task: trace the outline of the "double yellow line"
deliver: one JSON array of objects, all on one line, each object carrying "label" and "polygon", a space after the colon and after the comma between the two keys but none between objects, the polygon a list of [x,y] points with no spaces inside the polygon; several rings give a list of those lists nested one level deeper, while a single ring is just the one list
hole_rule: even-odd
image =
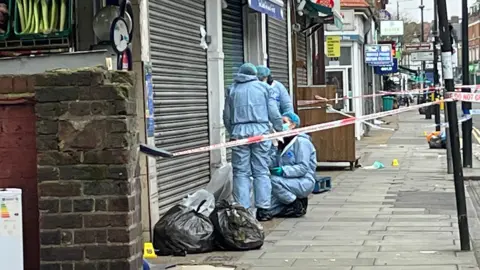
[{"label": "double yellow line", "polygon": [[472,133],[472,134],[475,138],[478,144],[480,144],[480,130],[478,128],[474,127],[473,126]]}]

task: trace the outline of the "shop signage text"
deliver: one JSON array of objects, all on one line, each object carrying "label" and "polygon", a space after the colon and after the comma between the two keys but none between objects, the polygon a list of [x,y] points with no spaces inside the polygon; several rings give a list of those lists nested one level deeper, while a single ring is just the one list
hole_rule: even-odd
[{"label": "shop signage text", "polygon": [[404,22],[402,21],[380,21],[380,30],[381,36],[403,36],[404,34]]},{"label": "shop signage text", "polygon": [[433,50],[433,44],[424,42],[422,43],[418,42],[420,43],[415,43],[405,44],[405,50],[406,52],[425,51],[429,51]]},{"label": "shop signage text", "polygon": [[333,58],[336,57],[340,57],[341,53],[341,37],[339,36],[328,36],[326,37],[327,51],[327,57]]},{"label": "shop signage text", "polygon": [[394,58],[391,66],[375,66],[374,69],[374,73],[379,75],[383,75],[387,74],[396,73],[398,72],[398,60],[395,58]]},{"label": "shop signage text", "polygon": [[390,44],[367,44],[369,45],[365,45],[365,62],[370,65],[373,66],[387,66],[392,65],[393,58],[392,55],[391,50],[392,48]]}]

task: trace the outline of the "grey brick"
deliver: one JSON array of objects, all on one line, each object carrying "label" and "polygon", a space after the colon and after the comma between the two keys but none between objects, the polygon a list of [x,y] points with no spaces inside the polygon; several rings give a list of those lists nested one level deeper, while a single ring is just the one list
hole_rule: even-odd
[{"label": "grey brick", "polygon": [[455,265],[437,265],[431,266],[412,265],[408,266],[354,266],[352,270],[457,270],[457,266]]},{"label": "grey brick", "polygon": [[454,251],[406,251],[400,252],[360,252],[358,258],[372,258],[391,259],[414,258],[423,258],[427,259],[434,258],[440,258],[444,259],[449,258],[457,258]]},{"label": "grey brick", "polygon": [[374,259],[336,259],[332,258],[330,259],[298,259],[294,262],[293,266],[298,268],[296,269],[299,269],[304,267],[317,266],[344,266],[367,265],[373,265],[374,263]]},{"label": "grey brick", "polygon": [[410,244],[399,244],[397,245],[390,245],[380,246],[379,252],[380,251],[386,251],[384,252],[391,251],[440,251],[450,251],[459,249],[459,246],[453,245],[452,244],[448,245],[425,244],[416,244],[418,245]]},{"label": "grey brick", "polygon": [[[314,267],[306,267],[308,268],[302,267],[302,270],[350,270],[353,268],[350,266],[340,266],[336,267],[326,266],[318,266]],[[286,270],[291,269],[289,270],[297,269],[294,267],[274,267],[276,268],[270,267],[253,267],[248,269],[249,270]]]},{"label": "grey brick", "polygon": [[435,227],[451,227],[453,222],[449,221],[421,222],[401,222],[393,221],[391,222],[375,222],[374,225],[378,226],[382,226],[403,227],[430,227],[428,226]]},{"label": "grey brick", "polygon": [[323,252],[328,251],[337,252],[344,251],[357,252],[368,251],[372,252],[374,251],[378,251],[379,247],[380,246],[307,246],[305,250],[303,251],[308,252]]},{"label": "grey brick", "polygon": [[415,227],[402,226],[398,227],[393,225],[389,226],[388,225],[386,231],[458,231],[458,229],[453,227],[419,227],[415,226]]},{"label": "grey brick", "polygon": [[461,260],[457,258],[451,258],[435,257],[429,258],[421,257],[423,258],[417,257],[410,257],[408,258],[401,258],[379,259],[375,259],[375,265],[437,265],[460,264],[470,264],[468,265],[476,264],[476,260],[469,260],[463,259]]},{"label": "grey brick", "polygon": [[314,246],[356,246],[361,245],[365,242],[362,240],[328,240],[324,241],[318,240],[281,240],[276,242],[276,245],[279,246],[285,245],[289,246],[298,245],[305,246],[309,245]]},{"label": "grey brick", "polygon": [[281,260],[277,259],[240,259],[236,261],[236,265],[240,267],[243,265],[255,266],[257,267],[261,266],[274,267],[278,267],[293,266],[291,265],[295,262],[295,258],[285,258]]},{"label": "grey brick", "polygon": [[262,259],[280,259],[290,257],[297,259],[304,259],[329,258],[327,259],[333,258],[337,259],[338,258],[349,258],[353,259],[358,257],[358,252],[334,252],[330,251],[320,252],[306,252],[308,251],[302,252],[271,252],[267,251],[262,257]]},{"label": "grey brick", "polygon": [[453,239],[432,240],[418,239],[417,240],[413,239],[401,239],[397,240],[381,240],[377,241],[373,240],[367,240],[365,241],[365,245],[376,245],[380,246],[391,245],[413,245],[417,244],[422,245],[420,244],[429,245],[452,245],[454,244]]}]

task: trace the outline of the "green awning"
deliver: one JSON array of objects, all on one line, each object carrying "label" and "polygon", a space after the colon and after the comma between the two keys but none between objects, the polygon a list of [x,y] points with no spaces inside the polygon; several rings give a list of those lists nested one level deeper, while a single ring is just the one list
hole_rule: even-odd
[{"label": "green awning", "polygon": [[331,8],[331,7],[319,4],[316,3],[315,0],[306,0],[306,4],[304,9],[309,12],[305,12],[311,17],[322,16],[322,17],[326,16],[330,16],[333,17],[333,22],[335,26],[341,30],[343,27],[343,17],[341,13],[338,11],[341,9]]},{"label": "green awning", "polygon": [[328,15],[333,15],[332,12],[332,8],[322,5],[315,3],[311,0],[306,0],[306,2],[305,9],[306,9],[311,12],[319,12]]}]

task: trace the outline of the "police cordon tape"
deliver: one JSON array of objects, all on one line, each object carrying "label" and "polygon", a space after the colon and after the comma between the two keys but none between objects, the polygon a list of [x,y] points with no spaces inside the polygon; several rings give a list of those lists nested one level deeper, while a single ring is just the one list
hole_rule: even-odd
[{"label": "police cordon tape", "polygon": [[459,92],[447,92],[446,95],[447,98],[450,98],[455,100],[462,101],[478,103],[480,102],[480,93]]},{"label": "police cordon tape", "polygon": [[[372,94],[355,96],[351,97],[347,96],[340,97],[327,99],[318,95],[315,96],[315,100],[298,100],[296,105],[302,106],[315,104],[324,102],[333,101],[338,101],[354,99],[359,99],[372,98],[390,95],[422,95],[426,94],[433,93],[437,90],[445,89],[443,87],[430,87],[426,88],[420,88],[407,91],[399,91],[395,92],[391,91],[379,91],[378,93]],[[458,85],[454,87],[456,88],[456,92],[460,92],[462,88],[469,88],[476,91],[480,90],[480,85]]]},{"label": "police cordon tape", "polygon": [[446,99],[446,100],[430,102],[403,108],[366,115],[358,117],[354,117],[305,127],[265,135],[261,135],[243,139],[235,140],[228,142],[216,144],[172,153],[166,150],[143,144],[140,145],[140,151],[145,154],[157,157],[159,156],[164,157],[174,157],[210,151],[224,148],[228,148],[245,145],[256,143],[264,141],[278,139],[303,133],[310,133],[344,126],[364,121],[376,119],[382,117],[393,115],[440,103],[454,101],[451,99]]},{"label": "police cordon tape", "polygon": [[358,99],[371,98],[384,96],[389,95],[403,95],[407,94],[416,95],[421,95],[435,92],[435,90],[430,90],[422,92],[417,92],[422,90],[416,90],[414,91],[408,91],[394,92],[382,91],[378,93],[374,94],[362,95],[350,97],[346,96],[335,98],[330,98],[330,99],[322,97],[318,95],[315,95],[315,100],[298,100],[297,103],[299,106],[310,105],[324,102],[333,101],[339,101],[353,99]]}]

